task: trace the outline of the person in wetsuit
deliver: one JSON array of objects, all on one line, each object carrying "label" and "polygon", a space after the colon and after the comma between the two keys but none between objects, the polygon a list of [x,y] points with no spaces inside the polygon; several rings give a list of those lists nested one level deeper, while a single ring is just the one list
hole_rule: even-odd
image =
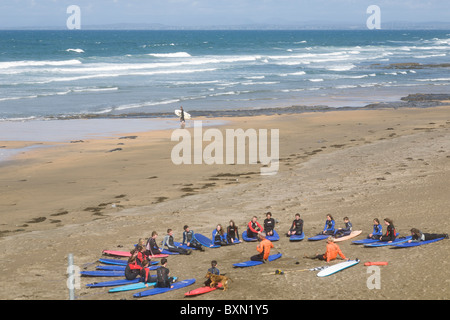
[{"label": "person in wetsuit", "polygon": [[287,236],[296,235],[301,235],[303,232],[303,221],[300,217],[300,215],[298,212],[295,216],[295,218],[292,223],[290,228],[287,234]]}]

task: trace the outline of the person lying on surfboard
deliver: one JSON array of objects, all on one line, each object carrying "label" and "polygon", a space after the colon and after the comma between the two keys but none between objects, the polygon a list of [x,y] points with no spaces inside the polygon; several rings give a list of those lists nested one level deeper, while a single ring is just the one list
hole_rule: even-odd
[{"label": "person lying on surfboard", "polygon": [[410,230],[412,238],[411,240],[408,240],[408,243],[414,242],[418,242],[423,241],[432,240],[440,238],[450,239],[449,238],[448,234],[440,234],[422,233],[419,229],[415,228],[413,228]]},{"label": "person lying on surfboard", "polygon": [[267,236],[271,236],[274,234],[273,232],[275,225],[275,219],[272,218],[272,216],[271,212],[267,212],[266,214],[266,218],[264,221],[264,230]]},{"label": "person lying on surfboard", "polygon": [[326,220],[324,228],[322,232],[322,234],[327,235],[333,235],[335,231],[335,222],[333,218],[329,213],[326,217]]},{"label": "person lying on surfboard", "polygon": [[295,218],[292,223],[291,226],[291,227],[286,235],[288,236],[295,235],[301,235],[303,232],[303,221],[300,217],[300,215],[298,212],[295,216]]},{"label": "person lying on surfboard", "polygon": [[335,231],[334,236],[335,238],[343,236],[350,235],[352,231],[352,224],[347,216],[343,218],[345,226],[344,228],[339,228],[336,230]]},{"label": "person lying on surfboard", "polygon": [[312,256],[308,256],[305,254],[304,258],[313,259],[317,259],[322,261],[326,261],[328,263],[333,260],[335,260],[338,256],[339,255],[342,259],[347,260],[348,260],[342,252],[339,247],[334,241],[334,239],[331,235],[327,240],[326,251],[324,254],[317,254]]},{"label": "person lying on surfboard", "polygon": [[260,241],[256,248],[259,253],[260,254],[255,255],[250,258],[251,261],[259,261],[266,262],[269,257],[271,248],[275,247],[274,246],[272,242],[270,240],[266,239],[266,235],[264,231],[263,231],[259,233],[258,237]]},{"label": "person lying on surfboard", "polygon": [[378,218],[375,218],[373,221],[374,225],[373,226],[373,232],[367,236],[367,238],[372,239],[379,239],[382,234],[382,226]]},{"label": "person lying on surfboard", "polygon": [[257,217],[255,216],[253,216],[252,220],[248,223],[247,228],[247,237],[252,238],[256,238],[258,234],[259,233],[260,233],[263,228],[262,227],[257,221]]}]

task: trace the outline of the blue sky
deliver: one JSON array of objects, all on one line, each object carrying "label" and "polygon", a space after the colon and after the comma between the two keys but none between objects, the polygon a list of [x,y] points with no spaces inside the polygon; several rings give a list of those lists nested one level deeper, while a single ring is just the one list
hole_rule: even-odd
[{"label": "blue sky", "polygon": [[404,21],[412,23],[437,21],[450,22],[450,1],[444,0],[302,0],[123,0],[0,0],[0,28],[57,26],[64,27],[69,16],[66,12],[67,7],[71,5],[78,5],[81,10],[81,25],[96,25],[126,23],[155,23],[167,25],[186,26],[230,25],[243,24],[277,24],[281,25],[292,24],[300,25],[312,21],[326,23],[344,23],[365,25],[368,15],[365,11],[369,5],[378,5],[381,10],[381,21]]}]

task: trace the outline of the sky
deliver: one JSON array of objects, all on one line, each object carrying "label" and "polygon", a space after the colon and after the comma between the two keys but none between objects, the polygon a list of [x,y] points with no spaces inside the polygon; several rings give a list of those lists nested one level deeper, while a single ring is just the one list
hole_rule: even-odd
[{"label": "sky", "polygon": [[370,15],[366,11],[370,5],[376,5],[380,8],[382,21],[396,21],[413,23],[430,22],[450,22],[450,1],[446,0],[94,0],[0,0],[0,28],[40,27],[58,27],[65,28],[68,17],[67,8],[71,5],[77,5],[80,9],[81,26],[116,24],[136,23],[141,24],[160,24],[172,26],[205,26],[258,24],[293,25],[300,25],[312,22],[324,24],[344,23],[349,24],[365,25],[366,21]]}]

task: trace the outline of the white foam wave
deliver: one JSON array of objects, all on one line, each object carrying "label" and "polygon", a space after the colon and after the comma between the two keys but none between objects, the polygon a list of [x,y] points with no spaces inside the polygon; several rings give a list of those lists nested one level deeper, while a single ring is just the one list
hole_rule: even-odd
[{"label": "white foam wave", "polygon": [[172,100],[158,101],[146,102],[140,103],[123,105],[118,107],[114,108],[114,110],[124,110],[138,108],[146,107],[150,106],[161,105],[176,103],[180,102],[182,100],[178,99],[170,99]]},{"label": "white foam wave", "polygon": [[74,48],[70,48],[65,51],[67,52],[71,52],[82,53],[86,52],[84,50],[79,48],[73,49]]},{"label": "white foam wave", "polygon": [[33,60],[25,61],[16,61],[0,62],[0,69],[4,69],[20,67],[24,67],[47,66],[60,66],[77,65],[82,64],[82,62],[78,60],[74,59],[73,60],[51,61],[31,61]]},{"label": "white foam wave", "polygon": [[182,58],[191,57],[191,55],[189,53],[185,52],[176,52],[174,53],[155,53],[149,54],[147,55],[159,58]]}]

